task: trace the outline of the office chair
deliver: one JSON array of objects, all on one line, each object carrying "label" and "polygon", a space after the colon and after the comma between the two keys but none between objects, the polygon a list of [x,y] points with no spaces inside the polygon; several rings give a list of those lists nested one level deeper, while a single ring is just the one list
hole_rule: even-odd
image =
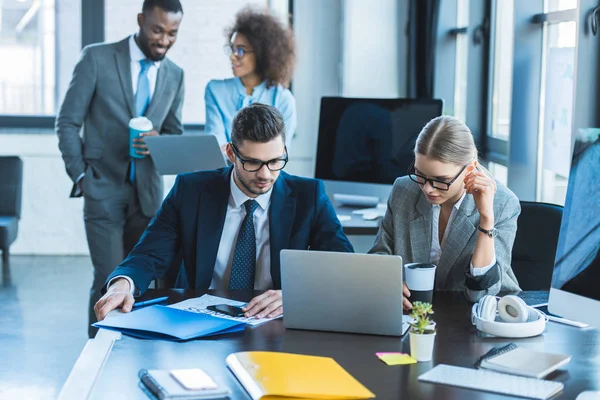
[{"label": "office chair", "polygon": [[5,156],[0,158],[0,249],[2,252],[2,274],[4,283],[7,284],[10,278],[9,259],[9,247],[16,239],[18,231],[18,221],[21,216],[22,183],[23,179],[23,162],[18,156]]},{"label": "office chair", "polygon": [[521,212],[517,224],[517,231],[512,253],[512,269],[522,290],[549,290],[551,283],[556,251],[562,219],[563,207],[555,204],[521,201]]}]

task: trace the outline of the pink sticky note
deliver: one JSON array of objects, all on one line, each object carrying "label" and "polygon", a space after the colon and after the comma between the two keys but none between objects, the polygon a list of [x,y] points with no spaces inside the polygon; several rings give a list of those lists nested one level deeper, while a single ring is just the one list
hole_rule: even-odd
[{"label": "pink sticky note", "polygon": [[418,362],[413,358],[407,354],[396,352],[379,352],[375,355],[388,365],[399,365],[412,364]]}]

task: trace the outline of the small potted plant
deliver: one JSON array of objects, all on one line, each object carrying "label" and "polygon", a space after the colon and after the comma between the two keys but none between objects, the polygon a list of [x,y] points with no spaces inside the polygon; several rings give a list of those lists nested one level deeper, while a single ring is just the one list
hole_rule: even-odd
[{"label": "small potted plant", "polygon": [[431,361],[432,357],[434,342],[436,333],[435,322],[429,319],[429,315],[433,314],[434,312],[430,303],[415,301],[413,305],[410,315],[413,319],[410,324],[411,326],[409,333],[410,339],[410,346],[411,356],[419,362]]}]

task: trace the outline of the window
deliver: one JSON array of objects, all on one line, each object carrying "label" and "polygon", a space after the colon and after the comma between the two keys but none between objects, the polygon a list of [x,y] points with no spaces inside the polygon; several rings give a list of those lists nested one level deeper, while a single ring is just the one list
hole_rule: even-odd
[{"label": "window", "polygon": [[4,61],[0,65],[0,114],[31,114],[46,115],[55,113],[55,58],[54,39],[55,35],[54,0],[32,1],[5,0],[0,3],[0,52]]},{"label": "window", "polygon": [[[455,75],[454,102],[454,116],[462,121],[466,121],[467,97],[467,86],[468,58],[469,34],[458,34],[456,38],[456,52]],[[469,0],[457,0],[457,27],[469,27]]]},{"label": "window", "polygon": [[[545,24],[544,52],[543,61],[542,92],[540,98],[541,121],[540,130],[540,158],[538,198],[542,201],[564,205],[571,160],[570,156],[574,92],[575,52],[577,29],[577,23],[573,21],[562,22]],[[549,4],[555,8],[564,6],[573,1],[550,1]]]},{"label": "window", "polygon": [[495,27],[493,46],[493,76],[492,99],[492,128],[491,136],[503,140],[508,140],[509,136],[511,113],[512,81],[513,57],[514,29],[514,0],[501,0],[496,2]]},{"label": "window", "polygon": [[80,50],[81,14],[80,0],[11,0],[1,0],[0,5],[0,52],[4,61],[0,66],[0,114],[25,116],[30,115],[55,115],[60,100],[64,95]]},{"label": "window", "polygon": [[545,5],[546,12],[553,12],[569,10],[577,8],[577,0],[548,0]]},{"label": "window", "polygon": [[489,162],[488,165],[488,169],[492,176],[501,183],[505,185],[507,185],[508,177],[508,169],[506,166],[499,164],[491,162]]},{"label": "window", "polygon": [[[224,35],[225,28],[234,22],[235,14],[247,4],[267,7],[267,0],[181,0],[184,11],[184,15],[177,41],[168,53],[168,57],[185,70],[185,98],[183,110],[183,119],[186,124],[203,124],[205,120],[205,110],[204,93],[207,83],[212,79],[222,79],[232,77],[229,59],[223,54],[223,46],[226,42]],[[141,10],[141,0],[105,0],[105,40],[108,42],[120,40],[138,31],[136,16]]]}]

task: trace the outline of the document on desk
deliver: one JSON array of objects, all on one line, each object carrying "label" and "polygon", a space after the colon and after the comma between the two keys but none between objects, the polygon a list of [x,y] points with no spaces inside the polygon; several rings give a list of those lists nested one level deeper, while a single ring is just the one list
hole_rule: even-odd
[{"label": "document on desk", "polygon": [[246,303],[225,298],[205,294],[201,297],[189,299],[169,306],[170,307],[193,312],[211,315],[215,317],[238,322],[242,322],[250,326],[255,326],[283,317],[281,316],[273,318],[238,317],[234,317],[212,311],[207,309],[208,306],[223,304],[240,307],[245,305]]}]

